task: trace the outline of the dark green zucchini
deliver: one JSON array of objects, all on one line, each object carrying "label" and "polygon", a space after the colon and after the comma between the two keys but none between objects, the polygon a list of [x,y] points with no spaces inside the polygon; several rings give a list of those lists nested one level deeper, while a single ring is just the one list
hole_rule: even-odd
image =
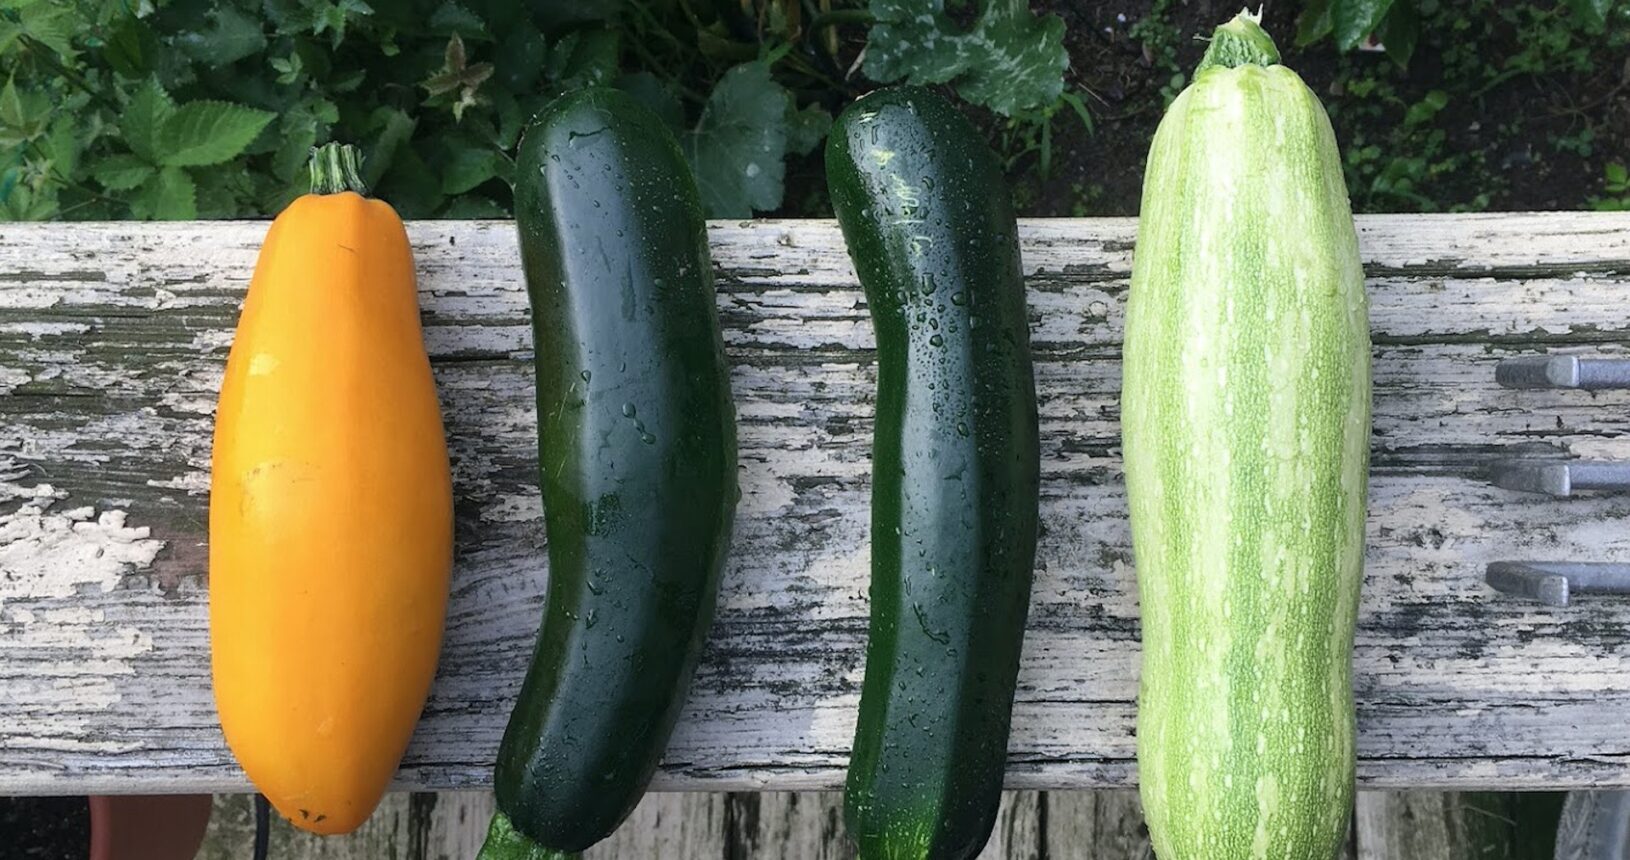
[{"label": "dark green zucchini", "polygon": [[619,91],[595,88],[564,96],[542,111],[525,132],[516,168],[515,211],[534,328],[541,484],[548,539],[549,579],[545,613],[536,648],[498,754],[495,785],[500,817],[483,857],[530,857],[582,850],[610,834],[637,804],[658,764],[684,700],[709,627],[737,501],[735,428],[703,218],[695,182],[674,138],[659,120]]},{"label": "dark green zucchini", "polygon": [[981,850],[993,826],[1000,797],[1014,688],[1027,614],[1037,533],[1038,430],[1023,281],[1010,196],[993,153],[955,108],[927,90],[901,88],[872,93],[853,104],[834,124],[825,150],[828,182],[836,214],[870,307],[877,340],[878,384],[873,464],[871,620],[864,682],[845,804],[847,826],[863,858],[971,858]]}]

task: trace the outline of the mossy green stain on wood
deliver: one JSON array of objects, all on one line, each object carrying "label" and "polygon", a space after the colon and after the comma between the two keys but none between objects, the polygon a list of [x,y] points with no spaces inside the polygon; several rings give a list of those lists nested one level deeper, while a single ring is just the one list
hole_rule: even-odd
[{"label": "mossy green stain on wood", "polygon": [[1137,748],[1141,791],[1156,851],[1163,860],[1328,860],[1345,834],[1355,778],[1351,653],[1363,552],[1369,425],[1369,340],[1362,270],[1335,140],[1319,101],[1290,69],[1247,63],[1204,68],[1173,104],[1151,145],[1127,319],[1123,398],[1124,450],[1144,631]]}]

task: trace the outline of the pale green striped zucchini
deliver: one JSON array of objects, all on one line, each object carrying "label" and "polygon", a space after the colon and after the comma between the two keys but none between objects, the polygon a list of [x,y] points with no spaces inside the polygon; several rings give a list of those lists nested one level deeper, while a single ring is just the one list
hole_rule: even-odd
[{"label": "pale green striped zucchini", "polygon": [[1346,832],[1354,788],[1354,713],[1350,659],[1363,557],[1370,407],[1369,342],[1363,276],[1336,140],[1322,106],[1251,16],[1243,13],[1219,29],[1190,86],[1176,99],[1160,124],[1149,155],[1127,321],[1122,409],[1127,482],[1143,619],[1143,657],[1138,726],[1140,788],[1156,853],[1163,860],[1330,860]]}]

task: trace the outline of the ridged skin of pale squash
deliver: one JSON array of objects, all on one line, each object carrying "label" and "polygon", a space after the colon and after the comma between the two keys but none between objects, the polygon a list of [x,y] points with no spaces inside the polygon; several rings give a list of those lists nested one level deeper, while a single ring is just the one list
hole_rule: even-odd
[{"label": "ridged skin of pale squash", "polygon": [[[1329,860],[1345,836],[1354,788],[1354,717],[1350,658],[1363,556],[1370,413],[1370,353],[1363,276],[1336,141],[1320,102],[1296,74],[1284,66],[1247,61],[1202,68],[1163,118],[1149,153],[1125,338],[1123,411],[1126,476],[1142,608],[1143,655],[1138,727],[1140,789],[1156,853],[1163,860]],[[1245,28],[1272,47],[1255,23],[1224,26]]]}]

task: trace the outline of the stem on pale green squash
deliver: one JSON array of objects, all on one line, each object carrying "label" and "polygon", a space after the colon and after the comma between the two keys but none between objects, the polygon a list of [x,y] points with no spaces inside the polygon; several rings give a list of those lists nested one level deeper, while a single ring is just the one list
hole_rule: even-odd
[{"label": "stem on pale green squash", "polygon": [[334,194],[351,191],[363,196],[367,196],[367,186],[361,175],[361,153],[354,145],[331,142],[312,149],[309,163],[312,194]]},{"label": "stem on pale green squash", "polygon": [[543,847],[515,829],[507,816],[499,810],[494,815],[485,841],[475,860],[579,860],[580,856],[577,852],[558,851]]},{"label": "stem on pale green squash", "polygon": [[1254,15],[1247,10],[1243,10],[1231,20],[1217,27],[1207,51],[1196,69],[1196,74],[1212,67],[1233,68],[1245,65],[1271,66],[1280,63],[1280,54],[1271,37],[1260,25],[1260,15]]}]

